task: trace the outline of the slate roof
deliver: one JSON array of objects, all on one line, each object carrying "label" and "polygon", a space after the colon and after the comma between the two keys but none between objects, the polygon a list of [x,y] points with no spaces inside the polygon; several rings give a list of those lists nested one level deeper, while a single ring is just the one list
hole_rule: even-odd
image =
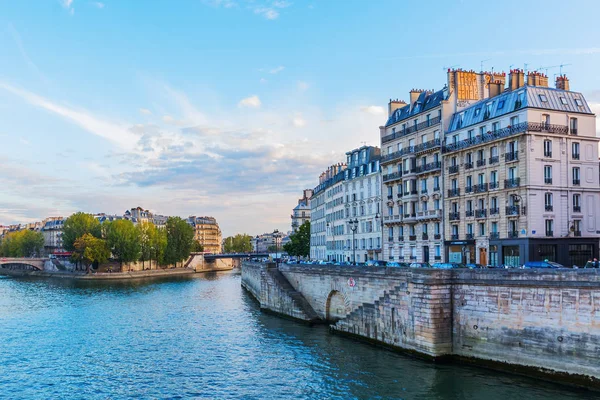
[{"label": "slate roof", "polygon": [[394,111],[394,112],[388,119],[385,126],[388,126],[410,118],[416,115],[436,107],[440,105],[443,100],[447,99],[448,95],[448,89],[446,87],[436,92],[426,91],[422,92],[414,104],[409,104]]},{"label": "slate roof", "polygon": [[532,86],[527,86],[511,91],[506,91],[495,97],[482,100],[467,108],[454,114],[449,128],[447,132],[451,132],[495,118],[525,108],[533,108],[573,113],[593,114],[585,99],[581,93],[546,87]]}]

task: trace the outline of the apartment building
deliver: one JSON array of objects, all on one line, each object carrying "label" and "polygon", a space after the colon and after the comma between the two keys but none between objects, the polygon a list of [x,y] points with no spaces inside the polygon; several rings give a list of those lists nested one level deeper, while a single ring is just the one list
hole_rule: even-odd
[{"label": "apartment building", "polygon": [[[568,77],[557,77],[555,88],[548,87],[548,78],[541,73],[512,70],[507,89],[504,75],[486,79],[487,95],[482,100],[470,99],[468,106],[454,112],[446,130],[443,151],[445,242],[447,260],[453,262],[472,262],[495,265],[521,265],[527,261],[548,259],[568,266],[583,265],[591,257],[597,257],[600,234],[600,198],[598,152],[595,117],[581,93],[570,91]],[[467,80],[476,82],[478,74],[468,73]]]},{"label": "apartment building", "polygon": [[305,189],[303,192],[303,197],[298,200],[298,204],[293,209],[291,216],[292,224],[291,222],[292,229],[292,233],[295,233],[302,224],[306,222],[310,222],[310,199],[313,194],[313,189]]},{"label": "apartment building", "polygon": [[203,246],[205,252],[217,254],[222,252],[222,234],[219,225],[214,217],[205,216],[201,217],[191,216],[186,220],[194,229],[194,240]]}]

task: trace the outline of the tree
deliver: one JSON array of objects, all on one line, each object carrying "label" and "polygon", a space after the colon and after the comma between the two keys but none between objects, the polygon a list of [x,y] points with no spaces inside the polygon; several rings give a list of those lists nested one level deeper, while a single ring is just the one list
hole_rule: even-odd
[{"label": "tree", "polygon": [[197,241],[195,239],[192,245],[192,252],[203,252],[204,250],[204,246]]},{"label": "tree", "polygon": [[192,248],[192,244],[194,240],[194,229],[184,220],[178,217],[168,217],[166,224],[167,244],[164,255],[164,260],[166,264],[176,264],[188,258]]},{"label": "tree", "polygon": [[[139,223],[136,227],[139,236],[140,250],[140,259],[142,262],[144,269],[145,267],[145,261],[151,261],[153,256],[153,247],[156,240],[155,236],[157,235],[157,229],[152,222],[146,222],[144,221]],[[151,263],[150,268],[151,270]]]},{"label": "tree", "polygon": [[101,227],[100,223],[93,215],[79,212],[72,215],[64,221],[62,238],[63,242],[63,247],[68,251],[74,251],[75,249],[74,243],[79,238],[86,234],[90,234],[97,238],[101,238]]},{"label": "tree", "polygon": [[268,245],[267,252],[270,253],[274,253],[279,250],[279,247],[276,245],[270,245],[269,247]]},{"label": "tree", "polygon": [[310,222],[306,221],[299,227],[298,231],[290,236],[290,241],[283,246],[283,249],[291,256],[308,257],[310,253]]},{"label": "tree", "polygon": [[224,242],[224,253],[248,253],[252,251],[252,237],[247,234],[237,234],[232,237],[227,237]]},{"label": "tree", "polygon": [[86,270],[89,274],[90,266],[95,263],[99,264],[107,261],[110,255],[110,251],[105,240],[99,239],[88,233],[86,233],[75,241],[74,246],[73,258],[83,263],[86,268]]},{"label": "tree", "polygon": [[22,230],[6,234],[0,245],[0,255],[7,257],[32,257],[41,254],[44,243],[43,233],[27,230]]},{"label": "tree", "polygon": [[157,229],[156,233],[152,239],[151,250],[152,255],[151,260],[154,259],[157,265],[165,265],[165,253],[167,245],[167,234],[166,229]]},{"label": "tree", "polygon": [[121,270],[123,263],[138,261],[140,254],[140,241],[139,232],[131,221],[123,219],[121,220],[116,220],[109,223],[105,223],[105,232],[107,244],[113,256],[117,258],[119,262]]}]

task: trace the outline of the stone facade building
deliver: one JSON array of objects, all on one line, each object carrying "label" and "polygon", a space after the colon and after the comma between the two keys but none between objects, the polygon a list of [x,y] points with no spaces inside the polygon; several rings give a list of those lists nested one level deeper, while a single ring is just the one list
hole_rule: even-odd
[{"label": "stone facade building", "polygon": [[509,76],[508,88],[504,90],[504,81],[491,82],[489,87],[496,86],[487,98],[476,102],[454,114],[447,129],[444,150],[445,198],[444,202],[445,216],[448,220],[445,229],[448,261],[517,266],[527,261],[546,260],[555,261],[567,266],[577,265],[583,266],[590,257],[597,257],[600,228],[600,198],[598,152],[595,117],[581,93],[570,91],[568,78],[561,76],[557,77],[555,89],[548,87],[548,77],[537,73],[526,74],[521,70],[513,70]]},{"label": "stone facade building", "polygon": [[313,189],[305,189],[303,192],[303,197],[298,200],[298,204],[293,210],[291,216],[292,224],[291,222],[292,229],[292,233],[295,233],[302,224],[306,222],[310,222],[310,199],[313,194]]},{"label": "stone facade building", "polygon": [[203,246],[205,252],[217,254],[222,252],[222,234],[218,224],[215,218],[206,216],[202,217],[190,216],[187,221],[194,229],[194,238],[199,244]]},{"label": "stone facade building", "polygon": [[50,217],[44,220],[44,224],[41,230],[44,238],[44,251],[46,255],[60,253],[66,252],[64,251],[62,237],[63,232],[64,220],[62,217]]}]

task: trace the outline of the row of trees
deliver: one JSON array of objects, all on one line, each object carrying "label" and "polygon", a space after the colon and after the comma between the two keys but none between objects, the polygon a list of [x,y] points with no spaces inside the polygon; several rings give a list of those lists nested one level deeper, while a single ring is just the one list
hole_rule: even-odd
[{"label": "row of trees", "polygon": [[41,232],[26,230],[17,231],[6,234],[0,243],[0,256],[5,257],[30,257],[39,256],[42,252],[44,244],[44,238]]},{"label": "row of trees", "polygon": [[308,257],[310,253],[310,222],[306,221],[300,226],[296,232],[290,236],[290,241],[283,246],[284,251],[291,256],[304,257]]},{"label": "row of trees", "polygon": [[237,234],[237,235],[226,238],[224,242],[224,253],[248,253],[252,251],[252,237],[247,234]]},{"label": "row of trees", "polygon": [[74,261],[82,264],[88,271],[92,265],[106,262],[112,255],[119,263],[122,269],[123,263],[142,261],[144,269],[146,261],[150,263],[151,269],[153,260],[156,265],[163,265],[176,264],[188,258],[190,253],[194,248],[194,232],[192,227],[184,220],[178,217],[172,217],[168,218],[165,229],[158,229],[152,222],[141,222],[135,225],[130,220],[116,220],[102,224],[90,214],[80,212],[72,215],[65,221],[63,231],[63,245],[66,250],[72,252]]}]

